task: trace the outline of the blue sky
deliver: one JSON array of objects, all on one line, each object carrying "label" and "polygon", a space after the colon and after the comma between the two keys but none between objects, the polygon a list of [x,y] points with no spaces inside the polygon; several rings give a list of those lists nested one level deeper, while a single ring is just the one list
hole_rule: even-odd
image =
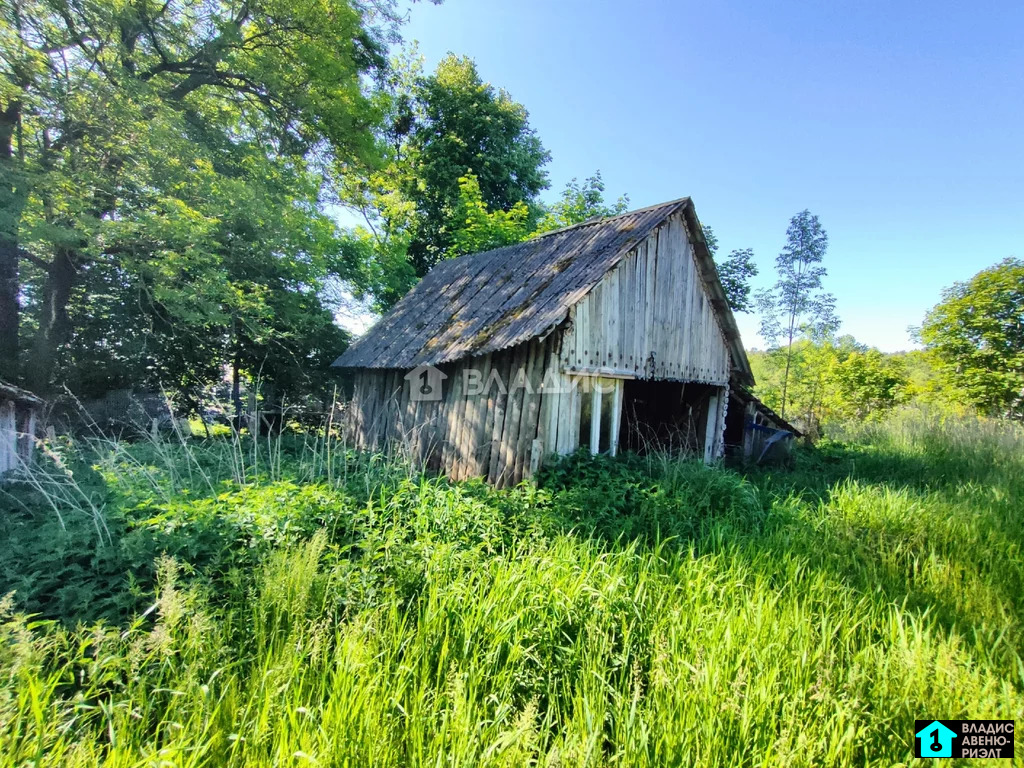
[{"label": "blue sky", "polygon": [[[818,215],[830,235],[826,288],[836,294],[844,332],[889,352],[911,347],[906,327],[918,323],[944,287],[1004,258],[1024,254],[1024,3],[874,2],[739,2],[729,1],[632,3],[570,0],[504,2],[449,0],[442,5],[413,4],[404,36],[418,41],[428,69],[449,51],[474,57],[483,78],[505,89],[529,109],[532,124],[552,154],[550,201],[569,179],[601,170],[611,198],[627,192],[634,208],[689,194],[703,223],[713,226],[724,251],[752,246],[762,273],[755,284],[769,284],[790,216],[806,207]],[[737,316],[747,346],[759,346],[756,317]]]}]

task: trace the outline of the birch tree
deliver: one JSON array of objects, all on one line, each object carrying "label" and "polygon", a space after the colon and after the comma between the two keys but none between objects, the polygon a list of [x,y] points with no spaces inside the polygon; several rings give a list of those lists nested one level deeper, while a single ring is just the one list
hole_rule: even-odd
[{"label": "birch tree", "polygon": [[791,373],[793,369],[794,341],[803,336],[818,339],[828,337],[838,329],[839,321],[835,313],[835,299],[833,295],[822,290],[822,280],[828,272],[822,264],[828,245],[828,237],[817,216],[805,209],[792,218],[787,229],[787,244],[776,259],[777,280],[773,287],[756,293],[756,303],[761,315],[761,334],[769,344],[780,352],[784,359],[784,370],[780,414],[785,418]]}]

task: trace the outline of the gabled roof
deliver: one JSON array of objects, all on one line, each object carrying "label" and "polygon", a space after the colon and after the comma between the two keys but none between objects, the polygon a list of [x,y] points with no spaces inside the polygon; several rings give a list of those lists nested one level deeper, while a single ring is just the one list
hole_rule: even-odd
[{"label": "gabled roof", "polygon": [[440,262],[396,306],[334,362],[334,367],[407,369],[422,364],[434,365],[504,349],[544,335],[563,322],[570,308],[582,299],[629,251],[645,239],[670,216],[682,210],[693,245],[699,270],[730,348],[734,375],[745,383],[753,383],[748,361],[690,198],[680,199],[607,218],[596,219],[544,234],[522,243]]}]

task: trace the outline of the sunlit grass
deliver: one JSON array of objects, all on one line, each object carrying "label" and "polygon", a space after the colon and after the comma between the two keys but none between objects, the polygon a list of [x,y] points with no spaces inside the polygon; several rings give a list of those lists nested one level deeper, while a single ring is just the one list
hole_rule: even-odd
[{"label": "sunlit grass", "polygon": [[[131,573],[134,584],[107,582],[105,591],[124,594],[104,624],[91,624],[87,605],[73,615],[86,624],[68,626],[60,600],[24,581],[4,605],[0,641],[0,765],[634,765],[887,765],[910,762],[914,718],[1018,717],[1023,710],[1024,457],[1019,432],[994,426],[898,420],[801,458],[794,473],[751,475],[660,459],[570,462],[536,487],[497,492],[482,485],[421,478],[380,459],[336,451],[330,477],[324,470],[326,449],[256,449],[242,474],[230,444],[119,447],[93,459],[98,469],[80,488],[108,518],[113,543],[91,543]],[[50,508],[28,489],[8,518],[39,524]],[[53,533],[24,560],[47,561]],[[25,618],[26,606],[53,616]]]}]

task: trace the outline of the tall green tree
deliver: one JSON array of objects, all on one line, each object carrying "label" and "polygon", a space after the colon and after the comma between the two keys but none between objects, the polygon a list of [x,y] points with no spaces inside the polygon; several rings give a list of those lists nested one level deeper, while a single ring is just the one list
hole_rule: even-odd
[{"label": "tall green tree", "polygon": [[822,264],[828,243],[828,237],[817,216],[804,209],[792,218],[787,229],[787,244],[776,259],[777,280],[774,287],[757,292],[756,301],[762,316],[761,323],[761,335],[774,347],[785,346],[780,350],[785,362],[780,407],[780,414],[785,417],[793,359],[794,341],[802,335],[824,339],[840,326],[835,311],[835,297],[821,290],[822,280],[828,272]]},{"label": "tall green tree", "polygon": [[386,93],[381,95],[380,108],[385,117],[378,138],[378,148],[387,161],[371,174],[341,172],[340,202],[363,216],[364,224],[353,229],[349,245],[350,284],[358,296],[373,296],[375,309],[384,311],[397,302],[436,262],[462,251],[455,238],[465,227],[465,202],[460,179],[474,178],[482,205],[488,213],[504,212],[515,219],[517,206],[527,206],[531,228],[539,213],[537,194],[549,185],[544,168],[550,157],[529,123],[528,111],[505,91],[483,81],[473,60],[449,54],[429,76],[422,73],[421,64],[414,52],[395,61]]},{"label": "tall green tree", "polygon": [[[197,4],[188,0],[82,3],[71,0],[23,0],[3,4],[0,19],[0,113],[0,162],[5,173],[0,192],[6,207],[0,225],[0,322],[5,330],[2,369],[11,378],[23,373],[30,386],[43,391],[53,386],[59,363],[79,337],[105,338],[108,347],[119,346],[121,329],[112,323],[106,336],[95,328],[77,338],[90,315],[75,304],[95,300],[86,288],[101,285],[133,297],[168,329],[230,326],[259,293],[244,285],[259,268],[228,263],[264,237],[259,228],[236,229],[220,220],[240,200],[272,199],[273,216],[306,217],[293,231],[318,227],[319,178],[336,163],[367,165],[375,160],[373,129],[380,114],[366,92],[374,76],[385,69],[385,40],[397,21],[388,4],[363,5],[345,0],[270,0]],[[266,238],[261,253],[277,259],[326,266],[293,240]],[[266,185],[303,189],[296,198],[285,200]],[[30,353],[22,364],[10,338],[25,340]]]},{"label": "tall green tree", "polygon": [[966,282],[958,282],[943,292],[942,300],[929,311],[919,331],[920,337],[946,383],[962,392],[966,400],[987,414],[1024,420],[1024,260],[1009,257],[998,264],[980,272]]},{"label": "tall green tree", "polygon": [[471,173],[477,178],[482,200],[489,210],[509,211],[518,203],[530,204],[549,183],[543,167],[551,157],[530,125],[528,111],[504,90],[495,88],[482,80],[474,62],[469,58],[450,55],[440,62],[435,72],[417,83],[414,96],[421,112],[410,133],[410,147],[415,170],[415,182],[405,189],[406,196],[413,201],[419,214],[409,248],[409,260],[420,277],[447,253],[453,243],[454,229],[449,223],[459,197],[459,179]]}]

